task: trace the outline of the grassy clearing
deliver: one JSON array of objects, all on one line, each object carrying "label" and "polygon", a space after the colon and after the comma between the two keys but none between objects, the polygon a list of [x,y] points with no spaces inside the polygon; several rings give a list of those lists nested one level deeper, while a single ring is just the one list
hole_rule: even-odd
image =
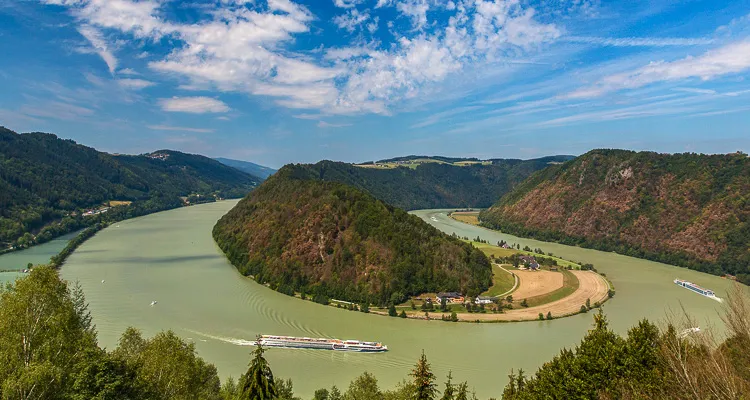
[{"label": "grassy clearing", "polygon": [[493,285],[485,292],[481,294],[485,296],[490,296],[494,297],[505,293],[510,290],[513,286],[515,282],[515,278],[509,273],[497,265],[493,264]]},{"label": "grassy clearing", "polygon": [[563,286],[555,291],[543,295],[531,297],[526,299],[528,306],[531,307],[537,306],[553,302],[559,300],[568,296],[575,292],[579,287],[580,283],[576,276],[570,272],[562,269],[563,279]]},{"label": "grassy clearing", "polygon": [[422,164],[429,163],[445,164],[462,167],[479,164],[484,165],[491,165],[492,161],[459,161],[454,163],[450,163],[440,160],[428,158],[422,158],[418,159],[410,160],[402,162],[391,162],[372,164],[355,164],[353,165],[361,168],[384,169],[391,169],[401,167],[405,167],[413,169]]},{"label": "grassy clearing", "polygon": [[123,206],[128,206],[133,202],[131,201],[118,201],[112,200],[108,202],[110,206],[110,207]]},{"label": "grassy clearing", "polygon": [[461,222],[473,225],[479,225],[478,212],[454,212],[450,214],[451,218]]},{"label": "grassy clearing", "polygon": [[514,249],[507,249],[489,244],[471,241],[472,245],[485,253],[489,257],[493,255],[497,258],[509,257],[515,254],[529,255],[533,256],[550,258],[556,260],[559,267],[567,267],[569,266],[574,269],[580,269],[580,265],[571,261],[557,257],[538,254],[532,252]]}]

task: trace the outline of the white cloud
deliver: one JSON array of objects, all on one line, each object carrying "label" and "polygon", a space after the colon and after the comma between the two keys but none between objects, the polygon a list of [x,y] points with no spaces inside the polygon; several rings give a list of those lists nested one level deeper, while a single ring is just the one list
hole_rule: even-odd
[{"label": "white cloud", "polygon": [[355,7],[360,4],[365,0],[334,0],[334,4],[338,7],[343,8],[351,8]]},{"label": "white cloud", "polygon": [[340,29],[344,29],[351,33],[358,29],[361,25],[365,23],[370,19],[370,15],[367,11],[361,12],[356,9],[350,9],[344,14],[334,17],[333,21]]},{"label": "white cloud", "polygon": [[117,82],[120,86],[129,89],[138,90],[146,88],[156,84],[153,82],[141,79],[118,79]]},{"label": "white cloud", "polygon": [[406,0],[401,2],[397,3],[396,9],[411,20],[413,25],[416,29],[421,29],[427,25],[427,13],[430,7],[430,6],[427,0]]},{"label": "white cloud", "polygon": [[79,33],[89,41],[99,56],[104,60],[108,67],[110,73],[114,74],[118,64],[118,60],[110,50],[100,31],[88,25],[83,25],[78,28]]},{"label": "white cloud", "polygon": [[168,131],[179,131],[183,132],[204,133],[212,133],[216,131],[213,129],[196,128],[188,127],[184,127],[164,125],[150,125],[146,127],[153,130]]},{"label": "white cloud", "polygon": [[679,46],[687,46],[708,45],[714,43],[715,39],[707,38],[639,38],[634,37],[620,38],[583,37],[572,36],[562,38],[568,42],[577,43],[592,44],[604,46],[621,47],[656,47]]},{"label": "white cloud", "polygon": [[607,93],[625,89],[632,89],[658,82],[681,80],[691,78],[698,78],[705,81],[723,75],[741,72],[750,68],[750,41],[740,41],[709,51],[698,57],[688,57],[672,62],[658,61],[632,71],[610,75],[605,77],[592,86],[581,88],[569,94],[568,98],[583,98],[596,97]]},{"label": "white cloud", "polygon": [[138,72],[130,68],[125,68],[117,71],[117,74],[126,75],[135,75],[133,76],[141,75]]},{"label": "white cloud", "polygon": [[159,102],[162,110],[170,112],[180,112],[201,114],[204,113],[221,113],[229,111],[230,109],[226,104],[219,100],[207,97],[175,97],[168,99],[160,99]]},{"label": "white cloud", "polygon": [[[388,45],[361,42],[347,48],[325,50],[320,57],[289,50],[297,34],[309,33],[315,18],[307,8],[287,0],[246,1],[224,0],[201,19],[190,23],[175,22],[162,13],[162,0],[45,0],[49,3],[69,6],[81,25],[117,31],[138,41],[168,39],[175,45],[166,57],[151,56],[150,69],[181,79],[180,87],[268,96],[284,107],[325,111],[330,114],[376,113],[389,115],[391,106],[420,96],[425,86],[437,84],[466,69],[479,69],[484,65],[521,56],[560,36],[561,32],[555,25],[536,21],[534,9],[517,1],[463,1],[450,5],[432,0],[377,1],[376,7],[395,6],[397,11],[412,20],[413,26],[423,29],[394,33],[396,40]],[[359,0],[342,0],[336,4],[349,9],[335,22],[348,31],[364,28],[373,33],[378,29],[378,20],[351,6],[359,4]],[[438,24],[427,19],[433,6],[451,15],[446,24]]]},{"label": "white cloud", "polygon": [[325,121],[319,121],[317,125],[318,128],[339,128],[344,127],[351,126],[351,124],[343,124],[345,123],[339,124],[329,123]]}]

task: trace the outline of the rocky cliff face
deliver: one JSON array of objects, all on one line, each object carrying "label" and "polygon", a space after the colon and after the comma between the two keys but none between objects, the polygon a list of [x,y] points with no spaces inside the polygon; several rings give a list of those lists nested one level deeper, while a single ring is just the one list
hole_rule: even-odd
[{"label": "rocky cliff face", "polygon": [[645,257],[715,273],[738,274],[745,282],[750,279],[750,252],[750,158],[740,153],[725,155],[678,154],[674,155],[616,150],[594,150],[570,162],[541,171],[531,177],[481,215],[481,220],[487,226],[515,233]]}]

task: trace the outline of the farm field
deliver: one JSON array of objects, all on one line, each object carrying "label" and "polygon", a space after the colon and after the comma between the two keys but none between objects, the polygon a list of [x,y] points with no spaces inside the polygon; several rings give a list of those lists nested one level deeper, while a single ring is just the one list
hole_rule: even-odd
[{"label": "farm field", "polygon": [[479,225],[478,217],[479,213],[478,211],[473,211],[471,212],[454,212],[449,215],[453,218],[458,221],[466,223],[473,225]]}]

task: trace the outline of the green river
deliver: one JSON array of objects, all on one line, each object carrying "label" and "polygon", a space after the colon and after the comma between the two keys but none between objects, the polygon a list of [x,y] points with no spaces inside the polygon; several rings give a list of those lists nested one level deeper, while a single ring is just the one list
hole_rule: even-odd
[{"label": "green river", "polygon": [[37,264],[44,264],[49,263],[52,256],[56,255],[67,246],[68,242],[79,234],[80,230],[72,233],[66,234],[45,243],[25,249],[4,254],[0,258],[0,271],[5,271],[0,273],[0,286],[7,282],[13,282],[17,277],[25,276],[20,271],[26,268],[28,263]]},{"label": "green river", "polygon": [[[441,381],[451,369],[455,380],[468,380],[480,398],[499,397],[511,367],[532,371],[565,347],[575,346],[591,325],[592,315],[586,314],[552,321],[494,324],[448,323],[437,321],[404,320],[341,310],[295,299],[272,291],[242,276],[228,263],[212,240],[211,231],[216,221],[237,202],[225,201],[162,212],[114,224],[83,244],[68,260],[61,272],[64,279],[82,283],[103,346],[112,349],[127,326],[135,326],[149,336],[168,328],[195,344],[200,355],[216,365],[222,377],[239,376],[246,368],[251,348],[245,345],[258,334],[271,334],[383,341],[391,351],[381,354],[359,354],[328,351],[272,349],[267,354],[276,376],[293,379],[296,393],[309,399],[315,389],[335,384],[342,388],[363,371],[374,373],[383,387],[390,387],[405,378],[423,349]],[[469,237],[481,236],[493,243],[501,239],[543,249],[565,258],[590,262],[614,282],[618,294],[604,306],[612,327],[621,334],[643,317],[658,321],[681,305],[700,320],[702,328],[720,321],[717,314],[719,303],[675,286],[671,281],[679,276],[715,290],[721,297],[731,283],[720,278],[666,265],[603,252],[523,239],[456,222],[439,210],[427,210],[414,213],[443,231]]]}]

